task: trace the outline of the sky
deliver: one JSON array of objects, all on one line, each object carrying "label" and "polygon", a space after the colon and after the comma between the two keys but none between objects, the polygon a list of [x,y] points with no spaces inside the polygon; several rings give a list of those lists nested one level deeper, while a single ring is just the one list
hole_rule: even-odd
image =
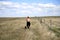
[{"label": "sky", "polygon": [[60,0],[0,0],[0,17],[21,17],[32,16],[30,17],[37,16],[60,16]]}]

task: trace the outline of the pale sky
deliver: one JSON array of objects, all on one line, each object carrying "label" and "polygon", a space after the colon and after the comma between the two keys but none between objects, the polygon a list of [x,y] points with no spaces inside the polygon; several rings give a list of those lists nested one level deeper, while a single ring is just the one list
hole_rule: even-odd
[{"label": "pale sky", "polygon": [[33,16],[60,16],[60,0],[0,0],[0,17],[20,17]]}]

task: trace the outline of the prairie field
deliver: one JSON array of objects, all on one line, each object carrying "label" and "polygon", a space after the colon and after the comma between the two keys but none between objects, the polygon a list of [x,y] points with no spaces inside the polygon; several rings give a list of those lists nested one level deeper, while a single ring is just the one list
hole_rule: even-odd
[{"label": "prairie field", "polygon": [[26,24],[26,20],[24,16],[24,18],[22,17],[23,18],[19,17],[21,18],[0,18],[0,40],[60,40],[60,17],[31,17],[31,25],[29,29],[25,29]]}]

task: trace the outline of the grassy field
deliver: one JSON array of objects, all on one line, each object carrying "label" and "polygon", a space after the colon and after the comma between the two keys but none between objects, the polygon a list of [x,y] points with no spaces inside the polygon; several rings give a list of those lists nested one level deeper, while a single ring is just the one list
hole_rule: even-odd
[{"label": "grassy field", "polygon": [[60,21],[60,17],[33,17],[35,18],[31,18],[31,24],[30,29],[25,29],[24,27],[26,26],[26,22],[25,18],[0,18],[0,40],[60,40],[60,23],[59,25]]}]

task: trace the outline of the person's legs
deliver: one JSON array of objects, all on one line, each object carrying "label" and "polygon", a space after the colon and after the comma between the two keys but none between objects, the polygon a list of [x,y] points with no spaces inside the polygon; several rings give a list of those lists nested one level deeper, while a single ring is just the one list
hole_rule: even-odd
[{"label": "person's legs", "polygon": [[30,22],[27,22],[27,27],[29,30],[30,24]]},{"label": "person's legs", "polygon": [[30,22],[28,22],[28,30],[30,27]]}]

